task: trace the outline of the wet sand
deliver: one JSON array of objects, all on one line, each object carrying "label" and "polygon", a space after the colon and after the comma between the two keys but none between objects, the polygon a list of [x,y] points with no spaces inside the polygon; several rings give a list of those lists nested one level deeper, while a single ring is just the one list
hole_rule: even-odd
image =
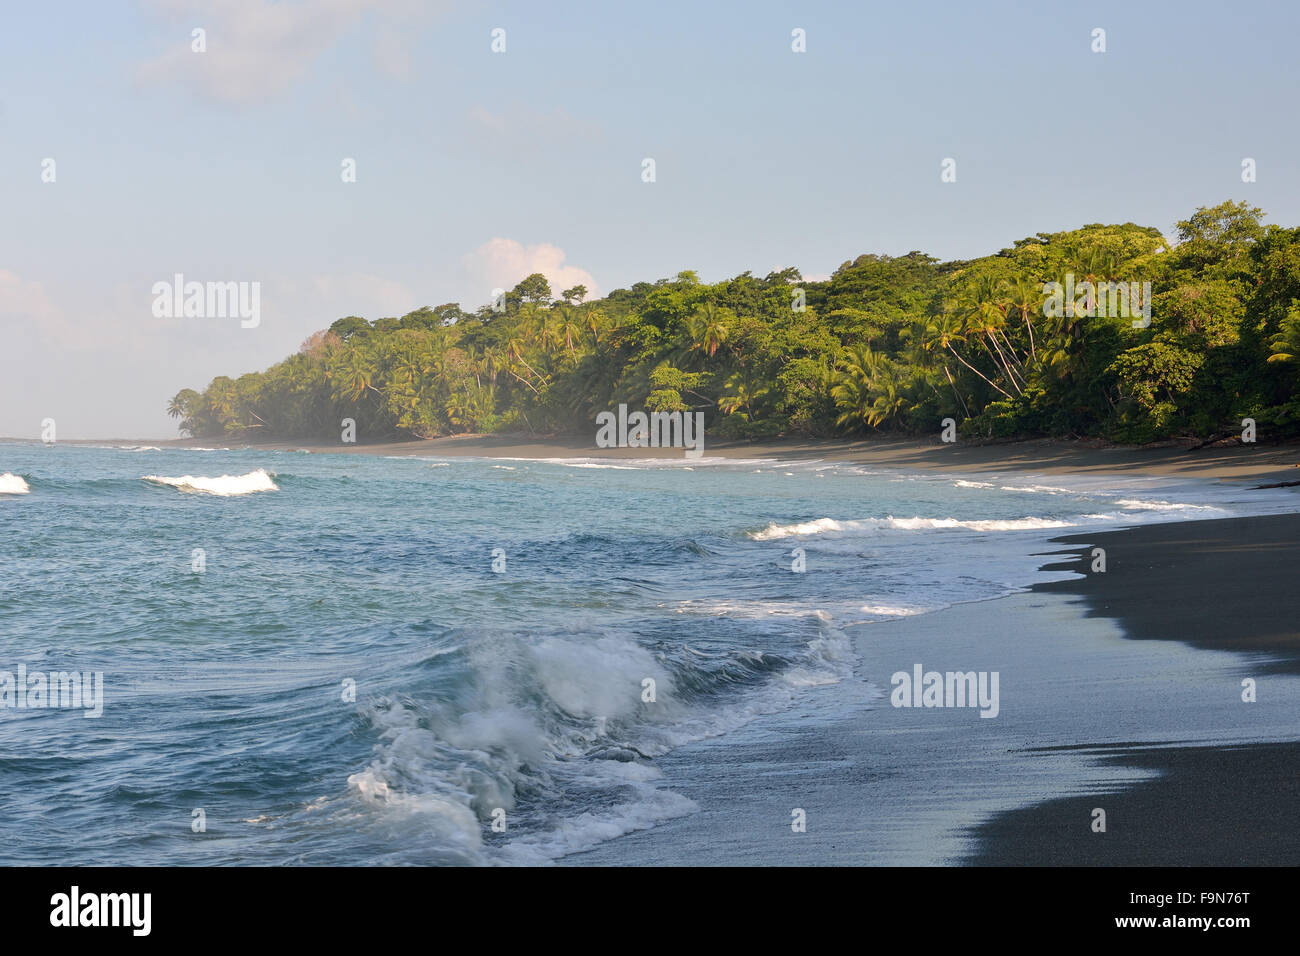
[{"label": "wet sand", "polygon": [[[1235,745],[1140,748],[1099,746],[1093,751],[1104,765],[1150,770],[1160,776],[1107,797],[1067,797],[1006,813],[977,828],[978,847],[970,862],[1000,865],[1300,865],[1300,742]],[[1082,595],[1090,616],[1117,619],[1127,639],[1179,641],[1198,648],[1249,652],[1254,663],[1241,674],[1256,681],[1256,702],[1235,705],[1244,715],[1267,704],[1279,704],[1300,715],[1290,682],[1279,677],[1300,672],[1300,515],[1275,516],[1155,525],[1109,533],[1073,535],[1057,540],[1082,549],[1076,561],[1061,563],[1080,571],[1091,564],[1090,548],[1106,548],[1107,572],[1035,587],[1037,593]],[[1091,813],[1090,803],[1108,811],[1108,832],[1099,835],[1077,825]],[[1300,739],[1299,718],[1292,734]]]},{"label": "wet sand", "polygon": [[[699,810],[567,858],[568,865],[1294,865],[1300,862],[1300,675],[1300,600],[1293,586],[1300,556],[1300,515],[1146,526],[1061,540],[1074,553],[1103,540],[1111,557],[1106,575],[1041,586],[1030,592],[851,629],[858,656],[852,679],[810,692],[792,711],[763,718],[724,738],[690,744],[657,760],[666,786],[694,800]],[[1001,713],[987,720],[971,709],[897,709],[889,703],[890,676],[919,662],[928,670],[1000,671]],[[1267,613],[1240,613],[1252,595],[1278,595]],[[1257,703],[1240,700],[1245,678],[1257,681]],[[791,812],[806,811],[807,832],[792,831]],[[1092,830],[1096,807],[1107,811],[1107,832]]]},{"label": "wet sand", "polygon": [[[1139,448],[1106,445],[1100,442],[1041,440],[985,444],[962,442],[947,445],[936,440],[883,439],[856,441],[783,440],[767,442],[705,442],[705,458],[802,460],[815,459],[905,470],[957,472],[1013,472],[1048,474],[1158,476],[1216,479],[1247,483],[1300,481],[1300,443],[1231,445],[1189,450],[1190,442]],[[597,448],[594,443],[573,439],[535,440],[511,436],[461,436],[436,439],[375,444],[273,443],[259,444],[213,439],[184,439],[151,443],[165,446],[244,447],[333,453],[438,457],[664,459],[684,457],[681,449]]]},{"label": "wet sand", "polygon": [[[1026,594],[853,629],[860,659],[856,680],[816,691],[790,713],[760,718],[740,733],[683,747],[659,760],[668,786],[694,799],[700,810],[567,859],[568,863],[908,864],[1291,864],[1300,863],[1300,642],[1300,515],[1157,524],[1059,538],[1042,558],[1047,567],[1081,574]],[[1243,487],[1300,480],[1300,445],[1115,449],[1083,443],[1041,441],[991,445],[889,441],[709,445],[706,457],[817,459],[915,471],[1147,476],[1216,479]],[[893,709],[887,699],[890,674],[916,661],[944,670],[1001,670],[1004,711],[992,721],[967,712]],[[259,445],[361,454],[533,458],[677,458],[674,450],[597,449],[572,443],[473,437],[365,446]],[[808,832],[795,835],[789,826],[792,808],[809,810]],[[1091,811],[1100,805],[1108,814],[1108,832],[1093,833]],[[1106,549],[1107,571],[1090,573],[1092,547]],[[1257,703],[1240,700],[1244,678],[1257,681]],[[212,440],[173,443],[212,446]]]}]

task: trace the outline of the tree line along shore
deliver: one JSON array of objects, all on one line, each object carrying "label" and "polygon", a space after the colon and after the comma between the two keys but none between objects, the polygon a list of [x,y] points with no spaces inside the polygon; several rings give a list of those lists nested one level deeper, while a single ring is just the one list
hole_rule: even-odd
[{"label": "tree line along shore", "polygon": [[1198,208],[1169,240],[1153,227],[1093,224],[1065,232],[1035,234],[982,259],[943,262],[917,251],[903,256],[865,255],[844,263],[826,281],[805,281],[794,267],[758,278],[748,272],[710,285],[689,271],[589,300],[582,285],[555,293],[538,273],[471,313],[454,302],[372,321],[349,315],[308,338],[297,353],[261,372],[214,379],[204,390],[183,389],[167,409],[192,438],[233,437],[256,441],[336,439],[346,418],[364,442],[492,432],[546,436],[592,433],[597,414],[622,404],[652,411],[704,412],[709,435],[725,439],[818,438],[934,434],[949,417],[967,438],[1087,437],[1136,444],[1174,438],[1210,439],[1240,432],[1243,418],[1253,419],[1261,439],[1300,436],[1300,229],[1263,224],[1263,212],[1240,201]]}]

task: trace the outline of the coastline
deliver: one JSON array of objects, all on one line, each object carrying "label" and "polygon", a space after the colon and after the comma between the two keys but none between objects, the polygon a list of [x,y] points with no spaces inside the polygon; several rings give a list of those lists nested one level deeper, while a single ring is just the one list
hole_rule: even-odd
[{"label": "coastline", "polygon": [[[1261,673],[1300,673],[1300,603],[1294,591],[1294,578],[1286,573],[1300,566],[1300,514],[1281,514],[1258,518],[1227,518],[1146,525],[1141,528],[1074,534],[1052,539],[1074,551],[1073,559],[1047,565],[1043,570],[1071,570],[1080,577],[1032,586],[1035,592],[1079,595],[1087,601],[1090,615],[1119,619],[1130,639],[1184,641],[1192,646],[1272,655],[1275,659],[1261,665]],[[1094,546],[1105,549],[1107,572],[1089,573]]]},{"label": "coastline", "polygon": [[[1085,572],[1094,546],[1107,548],[1107,574],[1081,574],[1004,597],[953,606],[917,616],[844,628],[858,655],[851,676],[834,685],[810,688],[789,711],[759,717],[738,731],[686,745],[653,761],[665,787],[695,802],[696,813],[660,821],[559,860],[563,865],[918,865],[1271,864],[1300,862],[1298,839],[1281,824],[1300,808],[1300,629],[1293,579],[1300,551],[1300,515],[1170,522],[1053,537],[1013,531],[1048,571]],[[1242,501],[1256,484],[1295,480],[1299,446],[1127,449],[1052,442],[959,446],[916,442],[740,444],[706,450],[712,459],[815,459],[915,472],[985,472],[1189,479],[1227,483]],[[973,711],[895,710],[888,701],[890,674],[920,664],[940,670],[1000,671],[1004,706],[997,720],[981,720]],[[650,449],[607,450],[458,439],[396,446],[320,447],[316,451],[385,456],[513,458],[646,458]],[[1113,840],[1091,833],[1088,816],[1097,805],[1108,809]],[[1259,681],[1258,703],[1239,701],[1241,679]],[[808,832],[790,831],[793,808],[809,812]],[[296,451],[302,446],[258,445],[249,450]],[[161,447],[208,447],[197,441]]]},{"label": "coastline", "polygon": [[[996,865],[1238,865],[1293,866],[1300,862],[1300,837],[1292,823],[1300,813],[1300,741],[1239,742],[1218,745],[1084,746],[1102,766],[1143,770],[1156,776],[1108,796],[1066,796],[1001,814],[978,827],[972,863]],[[1053,539],[1071,546],[1085,546],[1074,561],[1048,567],[1086,569],[1090,547],[1106,548],[1108,571],[1032,587],[1035,593],[1078,596],[1088,605],[1088,616],[1118,620],[1128,641],[1178,641],[1195,648],[1241,652],[1240,677],[1257,681],[1256,703],[1241,702],[1242,688],[1223,687],[1242,716],[1266,705],[1289,712],[1294,737],[1300,737],[1300,703],[1287,678],[1300,673],[1300,601],[1293,584],[1300,554],[1300,514],[1187,522]],[[1103,803],[1113,823],[1107,834],[1095,834],[1077,824]]]},{"label": "coastline", "polygon": [[[1300,621],[1300,598],[1287,589],[1299,556],[1300,515],[1150,525],[1106,534],[1109,549],[1128,555],[1108,571],[1110,582],[1178,543],[1213,542],[1226,574],[1213,562],[1170,563],[1152,576],[1157,589],[1164,575],[1187,580],[1188,592],[1150,591],[1147,614],[1181,601],[1180,621],[1199,621],[1196,632],[1157,639],[1128,610],[1143,603],[1099,600],[1085,578],[1034,587],[1029,591],[907,618],[851,627],[858,658],[853,679],[814,692],[789,713],[758,719],[740,737],[691,745],[660,760],[668,785],[697,803],[697,813],[624,836],[560,862],[570,865],[1294,865],[1300,861],[1300,835],[1289,825],[1300,806],[1300,678],[1292,665],[1300,658],[1300,627],[1263,645],[1251,644],[1252,626],[1222,634],[1214,596],[1242,574],[1260,574],[1259,591],[1277,594],[1294,621]],[[896,709],[888,701],[890,674],[917,662],[939,669],[1000,670],[1002,711],[997,719],[981,721],[973,711]],[[1248,558],[1250,538],[1270,527],[1270,539],[1291,541],[1265,558]],[[1239,700],[1244,677],[1259,681],[1259,701],[1250,705]],[[792,833],[789,813],[797,806],[808,813],[807,833]],[[1108,832],[1092,832],[1092,810],[1107,810]],[[1103,537],[1071,534],[1071,546]]]},{"label": "coastline", "polygon": [[[727,459],[818,460],[904,470],[964,473],[1009,471],[1043,474],[1154,476],[1220,480],[1244,483],[1300,482],[1300,442],[1219,446],[1191,449],[1187,443],[1152,446],[1115,446],[1100,442],[1039,439],[993,443],[942,443],[936,440],[875,439],[854,441],[808,440],[705,443],[704,458]],[[218,439],[127,440],[61,440],[61,444],[94,445],[152,445],[161,448],[219,448],[399,457],[480,458],[536,460],[585,458],[618,460],[641,459],[683,460],[682,449],[602,448],[573,439],[523,439],[518,436],[469,435],[432,439],[370,444],[267,442],[224,442]],[[37,441],[5,438],[0,441]]]}]

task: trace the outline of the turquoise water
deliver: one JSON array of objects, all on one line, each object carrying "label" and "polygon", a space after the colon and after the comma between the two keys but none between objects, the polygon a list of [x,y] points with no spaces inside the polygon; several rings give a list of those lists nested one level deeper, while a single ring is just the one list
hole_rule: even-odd
[{"label": "turquoise water", "polygon": [[0,707],[0,864],[533,863],[551,861],[699,808],[676,792],[655,759],[701,737],[743,736],[753,716],[783,710],[850,673],[856,663],[842,628],[1003,594],[1036,580],[1043,542],[1069,529],[1290,510],[1290,498],[1190,482],[905,474],[815,461],[525,461],[0,443],[0,672],[103,672],[103,716],[87,719],[84,708]]}]

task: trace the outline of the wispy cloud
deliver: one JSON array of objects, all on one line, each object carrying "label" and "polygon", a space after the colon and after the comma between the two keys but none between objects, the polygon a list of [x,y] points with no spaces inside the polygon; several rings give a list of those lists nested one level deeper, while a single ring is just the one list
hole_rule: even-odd
[{"label": "wispy cloud", "polygon": [[[376,24],[373,52],[378,65],[393,76],[407,73],[411,58],[403,36],[410,23],[441,5],[420,4],[414,0],[300,0],[296,2],[271,2],[267,0],[208,0],[198,5],[180,0],[151,0],[146,6],[175,28],[176,40],[166,51],[139,66],[136,79],[142,86],[182,86],[207,99],[238,105],[265,101],[283,94],[309,74],[318,60],[348,35],[360,29],[369,20]],[[205,31],[206,52],[198,53],[192,49],[191,31],[197,27]]]}]

